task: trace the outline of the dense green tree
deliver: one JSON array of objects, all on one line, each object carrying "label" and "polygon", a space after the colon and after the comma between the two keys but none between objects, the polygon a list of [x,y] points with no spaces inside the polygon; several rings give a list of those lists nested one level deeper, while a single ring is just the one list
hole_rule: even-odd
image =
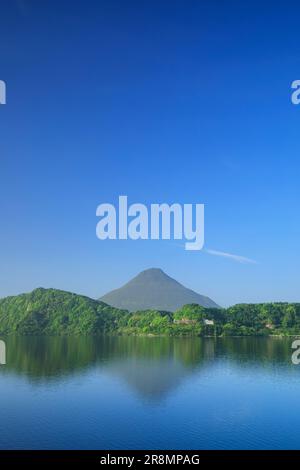
[{"label": "dense green tree", "polygon": [[[227,309],[205,308],[196,304],[185,305],[174,313],[155,310],[148,310],[131,313],[127,311],[114,308],[100,301],[94,300],[84,296],[53,289],[45,289],[39,288],[28,294],[5,298],[0,301],[0,335],[7,335],[13,334],[22,335],[89,335],[110,334],[189,336],[222,336],[285,335],[300,335],[300,304],[277,303],[259,304],[246,304],[236,305]],[[209,324],[208,319],[214,323]]]}]

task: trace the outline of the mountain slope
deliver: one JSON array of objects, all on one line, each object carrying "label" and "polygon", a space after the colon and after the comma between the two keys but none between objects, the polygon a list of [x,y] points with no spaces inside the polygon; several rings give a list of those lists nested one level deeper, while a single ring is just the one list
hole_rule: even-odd
[{"label": "mountain slope", "polygon": [[83,296],[55,289],[47,289],[39,288],[29,293],[20,295],[13,297],[8,297],[0,300],[0,333],[5,335],[14,333],[23,335],[46,334],[92,334],[109,332],[115,328],[115,324],[124,312],[118,310],[99,301]]},{"label": "mountain slope", "polygon": [[[102,302],[81,295],[54,289],[47,289],[39,288],[30,293],[6,298],[0,300],[0,333],[1,337],[8,335],[78,335],[99,335],[110,334],[186,336],[204,336],[208,335],[239,336],[280,334],[281,335],[300,335],[300,304],[277,303],[261,304],[244,304],[231,307],[227,309],[213,308],[205,308],[196,304],[185,305],[173,314],[168,311],[149,310],[137,311],[130,313],[126,310],[117,309]],[[177,283],[163,273],[158,273],[151,270],[138,277],[138,286],[153,286],[153,274],[156,282],[160,279],[165,283],[170,282],[174,289]]]},{"label": "mountain slope", "polygon": [[173,312],[186,304],[198,304],[204,307],[215,308],[219,306],[211,299],[186,288],[181,284],[167,275],[161,269],[153,268],[142,272],[122,287],[118,289],[114,290],[103,296],[100,300],[114,307],[125,309],[130,311],[145,310],[149,309],[162,310]]}]

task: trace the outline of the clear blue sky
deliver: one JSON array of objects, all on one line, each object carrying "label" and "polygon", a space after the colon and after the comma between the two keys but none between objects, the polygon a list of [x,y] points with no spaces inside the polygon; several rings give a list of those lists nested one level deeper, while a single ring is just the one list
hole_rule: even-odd
[{"label": "clear blue sky", "polygon": [[[1,220],[0,243],[0,296],[15,294],[40,286],[60,288],[96,297],[123,283],[142,269],[159,266],[179,281],[222,304],[276,300],[299,301],[300,108],[291,104],[290,82],[300,78],[299,2],[227,1],[71,1],[5,0],[1,2],[0,57],[0,79],[7,81],[7,106],[0,106],[0,200]],[[127,194],[131,202],[204,203],[206,207],[206,248],[249,258],[258,263],[241,263],[234,259],[202,252],[188,252],[172,241],[99,241],[95,235],[97,204],[116,201],[119,194]]]}]

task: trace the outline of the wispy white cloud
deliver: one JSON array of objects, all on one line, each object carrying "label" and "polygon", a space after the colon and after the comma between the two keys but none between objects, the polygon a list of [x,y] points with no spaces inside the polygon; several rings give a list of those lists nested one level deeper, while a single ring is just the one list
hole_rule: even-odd
[{"label": "wispy white cloud", "polygon": [[233,254],[220,251],[216,250],[209,249],[205,249],[204,251],[209,254],[214,256],[218,256],[230,259],[236,262],[244,264],[258,264],[257,261],[254,260],[246,257]]}]

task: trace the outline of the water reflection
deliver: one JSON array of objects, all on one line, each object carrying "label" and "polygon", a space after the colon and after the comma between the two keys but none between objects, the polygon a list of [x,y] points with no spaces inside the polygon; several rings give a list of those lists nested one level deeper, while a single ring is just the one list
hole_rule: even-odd
[{"label": "water reflection", "polygon": [[15,374],[24,376],[35,385],[55,380],[59,381],[75,374],[80,375],[94,368],[99,368],[107,373],[115,375],[146,397],[158,398],[168,393],[179,385],[189,375],[203,371],[213,362],[230,361],[238,367],[246,363],[262,368],[280,366],[288,370],[297,369],[291,363],[291,339],[267,338],[200,338],[186,339],[180,338],[118,337],[83,337],[79,338],[57,337],[10,337],[6,339],[7,351],[7,365],[0,368],[0,374]]}]

